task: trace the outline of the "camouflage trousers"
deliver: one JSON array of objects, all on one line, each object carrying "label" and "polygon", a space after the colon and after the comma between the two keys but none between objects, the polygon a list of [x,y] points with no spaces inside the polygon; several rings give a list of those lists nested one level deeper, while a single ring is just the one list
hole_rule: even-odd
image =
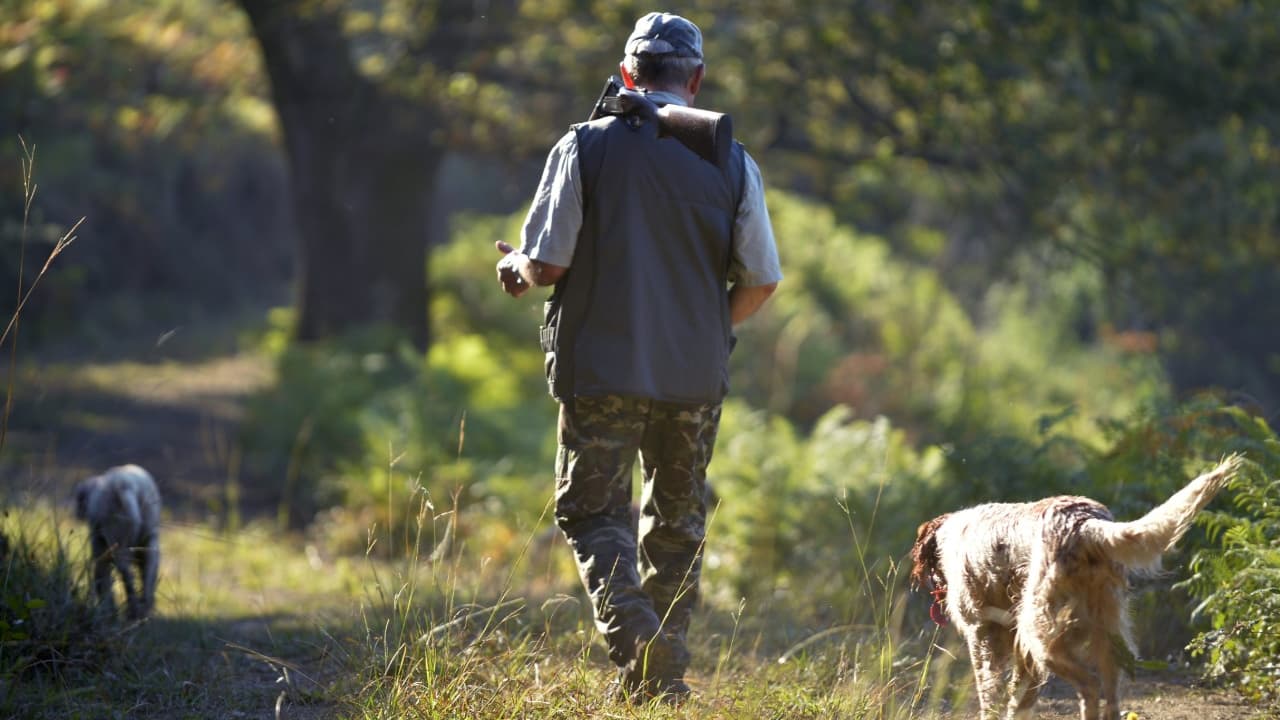
[{"label": "camouflage trousers", "polygon": [[[680,677],[690,661],[685,638],[697,598],[707,511],[706,469],[711,458],[721,412],[720,404],[690,405],[616,396],[578,397],[561,406],[556,471],[556,521],[573,550],[582,582],[591,598],[596,624],[609,646],[611,660],[621,667],[631,660],[637,643],[660,633],[675,650],[674,677]],[[632,467],[639,454],[643,481],[638,525],[632,514]]]}]

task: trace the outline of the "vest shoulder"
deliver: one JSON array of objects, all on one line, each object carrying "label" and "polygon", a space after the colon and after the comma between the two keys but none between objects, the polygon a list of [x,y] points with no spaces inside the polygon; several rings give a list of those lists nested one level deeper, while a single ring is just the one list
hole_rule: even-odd
[{"label": "vest shoulder", "polygon": [[570,129],[576,132],[584,131],[595,131],[608,129],[619,122],[620,118],[616,116],[606,116],[595,120],[585,121],[571,124]]}]

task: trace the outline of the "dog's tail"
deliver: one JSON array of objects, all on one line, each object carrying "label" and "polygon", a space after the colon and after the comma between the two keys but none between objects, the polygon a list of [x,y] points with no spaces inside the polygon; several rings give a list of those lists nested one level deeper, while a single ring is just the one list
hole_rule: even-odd
[{"label": "dog's tail", "polygon": [[1244,459],[1240,454],[1233,454],[1222,461],[1216,468],[1197,477],[1166,501],[1137,520],[1129,522],[1092,521],[1085,524],[1081,531],[1090,541],[1107,549],[1110,557],[1131,571],[1148,572],[1158,569],[1160,559],[1188,530],[1194,517],[1222,488],[1235,474]]}]

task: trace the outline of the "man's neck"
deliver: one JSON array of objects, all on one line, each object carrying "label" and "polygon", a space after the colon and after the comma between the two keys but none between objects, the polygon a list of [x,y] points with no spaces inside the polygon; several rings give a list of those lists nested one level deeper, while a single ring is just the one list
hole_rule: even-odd
[{"label": "man's neck", "polygon": [[661,96],[653,98],[656,102],[663,104],[675,104],[687,106],[692,106],[694,98],[681,88],[680,89],[662,88],[642,88],[644,91],[652,96]]}]

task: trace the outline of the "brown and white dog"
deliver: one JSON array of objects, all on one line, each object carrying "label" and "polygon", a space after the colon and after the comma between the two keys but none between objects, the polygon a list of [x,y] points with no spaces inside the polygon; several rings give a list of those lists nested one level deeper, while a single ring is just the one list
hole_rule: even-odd
[{"label": "brown and white dog", "polygon": [[1004,672],[1011,664],[1007,705],[1008,718],[1029,718],[1040,688],[1051,672],[1076,688],[1083,720],[1099,719],[1099,698],[1105,699],[1106,718],[1118,718],[1118,683],[1120,668],[1134,657],[1128,613],[1128,575],[1157,572],[1160,558],[1188,529],[1193,518],[1237,471],[1242,459],[1236,454],[1197,478],[1139,520],[1117,523],[1104,505],[1084,497],[1060,496],[1029,503],[990,503],[943,515],[921,524],[913,550],[912,584],[931,592],[936,600],[930,614],[942,625],[944,611],[966,640],[974,670],[982,718],[999,717]]},{"label": "brown and white dog", "polygon": [[[159,558],[158,534],[161,506],[160,496],[152,476],[143,468],[131,464],[111,468],[102,474],[82,480],[75,489],[76,516],[89,525],[94,568],[94,588],[100,603],[114,611],[112,591],[112,563],[121,575],[127,599],[127,617],[132,620],[140,619],[153,610]],[[141,588],[137,586],[132,567],[136,563],[141,579]]]}]

